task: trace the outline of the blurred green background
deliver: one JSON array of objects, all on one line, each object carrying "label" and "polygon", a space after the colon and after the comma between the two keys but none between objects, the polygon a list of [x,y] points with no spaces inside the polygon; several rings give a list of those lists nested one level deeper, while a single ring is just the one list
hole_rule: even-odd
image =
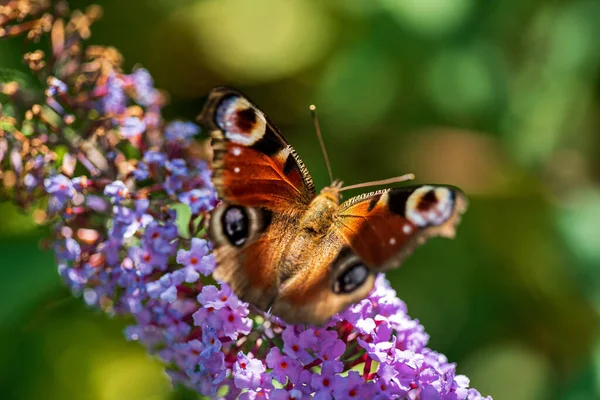
[{"label": "blurred green background", "polygon": [[[414,172],[419,183],[450,183],[465,189],[472,202],[454,241],[434,239],[408,259],[403,268],[387,275],[414,317],[421,321],[431,336],[430,346],[458,364],[458,372],[470,376],[472,385],[497,400],[600,400],[600,342],[597,330],[600,299],[600,2],[591,0],[340,0],[336,1],[278,0],[99,0],[106,14],[93,28],[92,43],[115,46],[125,54],[127,70],[139,64],[153,72],[157,86],[171,92],[171,104],[165,111],[168,118],[195,118],[209,89],[216,85],[232,85],[250,96],[278,125],[306,163],[318,187],[328,184],[327,174],[307,106],[315,102],[335,175],[349,184]],[[72,298],[59,279],[51,252],[40,250],[39,240],[47,233],[7,204],[0,204],[0,394],[5,399],[194,399],[195,394],[171,389],[160,365],[134,343],[126,343],[121,332],[129,321],[105,317]],[[0,67],[21,67],[20,40],[0,41]],[[70,2],[75,7],[89,4],[84,0]]]}]

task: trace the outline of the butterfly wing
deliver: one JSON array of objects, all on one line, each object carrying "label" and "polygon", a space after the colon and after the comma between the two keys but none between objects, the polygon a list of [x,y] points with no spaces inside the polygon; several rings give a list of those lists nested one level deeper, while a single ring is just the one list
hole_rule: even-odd
[{"label": "butterfly wing", "polygon": [[209,129],[212,138],[213,156],[212,165],[214,186],[223,202],[212,213],[208,232],[214,244],[218,267],[213,276],[230,284],[239,297],[264,309],[268,308],[277,294],[278,280],[277,267],[286,244],[291,238],[299,216],[316,195],[311,177],[294,150],[285,140],[279,131],[252,102],[235,90],[227,88],[216,88],[210,94],[206,105],[200,116],[201,124]]},{"label": "butterfly wing", "polygon": [[229,284],[240,299],[251,303],[264,310],[268,310],[278,293],[279,275],[277,267],[281,262],[282,250],[286,248],[286,243],[294,237],[290,233],[295,224],[293,217],[275,214],[266,209],[236,205],[224,202],[212,211],[208,231],[209,236],[213,244],[217,267],[212,275],[216,278]]},{"label": "butterfly wing", "polygon": [[462,214],[466,211],[467,203],[465,195],[456,187],[424,185],[383,190],[351,198],[340,206],[334,226],[337,232],[372,271],[383,271],[398,266],[419,245],[433,236],[454,237],[456,227]]},{"label": "butterfly wing", "polygon": [[286,141],[279,131],[251,101],[233,89],[220,87],[211,91],[205,108],[200,117],[202,124],[210,129],[214,154],[212,163],[213,181],[221,199],[230,203],[256,207],[268,208],[273,211],[288,212],[291,206],[305,206],[315,197],[315,191],[312,179],[304,165],[294,150]]}]

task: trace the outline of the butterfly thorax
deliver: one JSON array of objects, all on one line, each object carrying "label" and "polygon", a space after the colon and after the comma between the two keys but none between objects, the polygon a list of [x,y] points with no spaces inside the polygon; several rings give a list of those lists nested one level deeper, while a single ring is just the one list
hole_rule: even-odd
[{"label": "butterfly thorax", "polygon": [[334,202],[337,206],[338,205],[341,198],[341,189],[343,184],[344,183],[336,179],[331,185],[326,187],[322,189],[319,196],[323,196],[329,199]]},{"label": "butterfly thorax", "polygon": [[335,183],[322,189],[320,194],[315,197],[309,205],[301,220],[300,225],[302,229],[310,232],[324,235],[331,226],[331,225],[339,207],[340,194],[339,187],[340,186]]}]

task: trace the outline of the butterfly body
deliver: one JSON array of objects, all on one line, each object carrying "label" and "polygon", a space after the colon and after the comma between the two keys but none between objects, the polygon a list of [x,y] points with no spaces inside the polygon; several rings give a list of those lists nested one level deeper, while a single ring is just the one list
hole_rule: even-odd
[{"label": "butterfly body", "polygon": [[339,208],[340,193],[338,185],[333,185],[323,189],[321,193],[313,199],[304,213],[301,219],[299,226],[301,230],[314,235],[323,236],[331,226],[335,217],[336,213]]},{"label": "butterfly body", "polygon": [[200,119],[211,132],[213,151],[213,182],[223,202],[212,212],[208,232],[214,245],[217,261],[216,278],[228,283],[239,297],[292,323],[323,324],[334,314],[366,296],[373,287],[376,273],[395,267],[417,246],[431,236],[453,236],[455,227],[466,206],[466,199],[458,189],[446,186],[426,185],[376,191],[352,198],[340,204],[341,183],[335,182],[316,194],[311,177],[294,150],[262,112],[243,95],[229,88],[217,88],[212,91]]}]

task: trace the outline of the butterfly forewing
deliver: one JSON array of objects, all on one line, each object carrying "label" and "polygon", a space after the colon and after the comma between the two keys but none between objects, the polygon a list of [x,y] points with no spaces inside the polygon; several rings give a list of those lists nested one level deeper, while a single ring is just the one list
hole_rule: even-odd
[{"label": "butterfly forewing", "polygon": [[310,202],[315,195],[314,185],[308,172],[294,150],[286,141],[278,130],[256,106],[240,93],[228,88],[216,88],[210,93],[207,105],[200,117],[202,124],[210,128],[214,155],[212,163],[213,173],[213,182],[221,198],[231,203],[282,211],[288,211],[291,205],[301,208]]},{"label": "butterfly forewing", "polygon": [[339,234],[373,271],[381,271],[398,266],[401,261],[428,238],[434,236],[454,237],[455,228],[466,207],[466,198],[459,189],[447,186],[424,185],[383,190],[355,197],[342,204],[335,222],[335,228]]}]

